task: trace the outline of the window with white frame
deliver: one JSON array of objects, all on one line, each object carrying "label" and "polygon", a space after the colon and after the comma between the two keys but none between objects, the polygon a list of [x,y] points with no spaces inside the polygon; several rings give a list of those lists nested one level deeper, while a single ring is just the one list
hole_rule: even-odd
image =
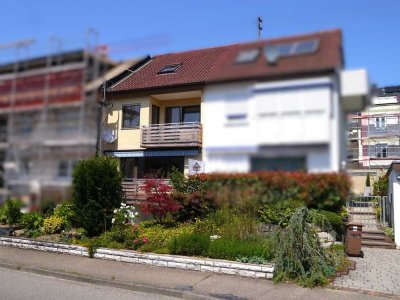
[{"label": "window with white frame", "polygon": [[386,143],[375,144],[376,156],[378,158],[384,158],[388,157],[388,144]]},{"label": "window with white frame", "polygon": [[376,117],[375,120],[375,125],[376,129],[381,130],[387,129],[386,128],[386,118],[384,117]]}]

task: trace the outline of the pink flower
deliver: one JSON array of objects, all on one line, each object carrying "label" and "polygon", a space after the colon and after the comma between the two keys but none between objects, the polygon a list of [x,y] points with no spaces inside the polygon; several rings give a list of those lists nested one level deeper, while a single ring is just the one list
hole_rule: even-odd
[{"label": "pink flower", "polygon": [[143,239],[143,243],[147,243],[148,241],[148,237],[144,236],[146,237],[143,237],[142,241]]},{"label": "pink flower", "polygon": [[135,245],[136,244],[140,241],[136,238],[135,240],[134,240]]}]

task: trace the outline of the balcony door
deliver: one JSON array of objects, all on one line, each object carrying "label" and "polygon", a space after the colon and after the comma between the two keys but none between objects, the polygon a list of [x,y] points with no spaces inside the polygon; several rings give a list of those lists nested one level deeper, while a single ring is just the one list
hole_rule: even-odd
[{"label": "balcony door", "polygon": [[166,123],[183,123],[200,122],[200,105],[195,105],[197,106],[189,106],[167,107],[166,110]]},{"label": "balcony door", "polygon": [[152,115],[151,124],[159,124],[160,122],[160,108],[158,106],[154,105],[152,105]]}]

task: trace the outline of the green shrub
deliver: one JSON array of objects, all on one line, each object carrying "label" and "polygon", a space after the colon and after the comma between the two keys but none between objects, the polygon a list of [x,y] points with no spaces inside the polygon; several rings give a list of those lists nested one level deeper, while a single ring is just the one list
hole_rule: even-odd
[{"label": "green shrub", "polygon": [[48,234],[54,234],[59,233],[64,229],[65,225],[65,220],[61,217],[55,215],[51,215],[53,216],[47,217],[48,218],[44,219],[42,229],[43,233]]},{"label": "green shrub", "polygon": [[174,189],[172,196],[175,201],[179,203],[180,209],[172,215],[180,222],[190,221],[204,217],[216,209],[215,203],[211,193],[207,192],[207,181],[200,180],[196,177],[187,177],[181,172],[174,168],[169,178],[170,179]]},{"label": "green shrub", "polygon": [[201,220],[196,220],[196,232],[201,233],[206,233],[210,235],[214,235],[216,234],[228,239],[245,239],[251,236],[257,235],[258,231],[259,223],[257,219],[254,211],[234,209],[222,209],[210,214],[205,219]]},{"label": "green shrub", "polygon": [[340,215],[333,212],[320,210],[322,211],[316,211],[317,213],[314,218],[313,223],[316,225],[320,226],[323,231],[330,231],[331,229],[335,231],[339,238],[340,237],[344,234],[344,223]]},{"label": "green shrub", "polygon": [[233,240],[231,239],[221,238],[212,241],[209,243],[209,247],[207,253],[208,257],[217,259],[236,260],[240,258],[245,259],[249,259],[253,257],[258,257],[267,260],[271,259],[272,255],[271,248],[267,240],[256,239],[254,240],[251,239],[247,240]]},{"label": "green shrub", "polygon": [[378,196],[387,196],[388,194],[388,184],[389,182],[388,178],[385,173],[383,173],[374,181],[373,186],[373,195]]},{"label": "green shrub", "polygon": [[39,231],[42,225],[44,220],[44,216],[42,213],[38,212],[30,212],[22,215],[21,222],[21,223],[26,231],[31,230],[35,230]]},{"label": "green shrub", "polygon": [[55,200],[51,198],[45,198],[40,201],[40,211],[46,216],[51,216],[54,212],[55,209],[57,205]]},{"label": "green shrub", "polygon": [[168,249],[171,254],[181,255],[194,256],[206,256],[210,242],[210,236],[203,234],[191,233],[193,234],[183,234],[173,238],[168,245]]},{"label": "green shrub", "polygon": [[142,237],[146,236],[148,239],[148,243],[140,249],[143,251],[153,251],[157,249],[168,248],[168,245],[173,238],[185,234],[190,234],[194,232],[195,225],[191,224],[182,224],[177,227],[166,228],[160,225],[149,224],[145,222],[139,223],[139,228],[140,236]]},{"label": "green shrub", "polygon": [[273,246],[275,254],[275,272],[274,281],[294,281],[304,286],[311,287],[317,285],[324,285],[329,282],[328,278],[334,276],[336,271],[336,264],[333,256],[320,245],[318,237],[312,225],[308,223],[309,218],[309,211],[305,208],[298,208],[290,220],[286,229],[279,230],[275,233],[273,241]]},{"label": "green shrub", "polygon": [[22,201],[17,199],[10,199],[5,202],[3,209],[3,215],[2,220],[4,223],[11,224],[16,224],[20,222],[21,220],[22,215],[21,211],[22,205]]},{"label": "green shrub", "polygon": [[72,209],[74,213],[74,225],[84,228],[89,236],[94,236],[99,234],[107,229],[111,228],[111,223],[113,216],[113,210],[120,207],[124,197],[122,189],[122,178],[116,161],[107,157],[98,157],[96,156],[88,159],[79,161],[73,172],[73,194]]},{"label": "green shrub", "polygon": [[6,216],[4,210],[5,212],[5,208],[4,205],[2,206],[0,206],[0,224],[6,224],[7,220]]},{"label": "green shrub", "polygon": [[63,202],[54,209],[54,215],[58,216],[64,219],[65,230],[71,228],[73,219],[74,217],[74,213],[72,209],[72,204],[68,202]]},{"label": "green shrub", "polygon": [[278,204],[274,205],[266,205],[261,208],[258,210],[259,216],[260,221],[266,224],[277,225],[281,227],[286,227],[288,224],[290,219],[294,213],[295,211],[295,207],[287,204]]},{"label": "green shrub", "polygon": [[387,236],[391,239],[393,240],[395,239],[394,230],[393,228],[388,227],[384,227],[383,229],[386,236]]}]

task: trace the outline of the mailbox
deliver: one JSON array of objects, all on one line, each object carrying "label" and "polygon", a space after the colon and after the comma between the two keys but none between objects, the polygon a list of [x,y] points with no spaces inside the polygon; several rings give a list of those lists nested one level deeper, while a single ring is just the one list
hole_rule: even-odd
[{"label": "mailbox", "polygon": [[350,256],[354,256],[363,257],[364,255],[362,251],[361,252],[362,236],[362,224],[360,224],[348,223],[346,229],[346,235],[345,246],[346,254]]}]

